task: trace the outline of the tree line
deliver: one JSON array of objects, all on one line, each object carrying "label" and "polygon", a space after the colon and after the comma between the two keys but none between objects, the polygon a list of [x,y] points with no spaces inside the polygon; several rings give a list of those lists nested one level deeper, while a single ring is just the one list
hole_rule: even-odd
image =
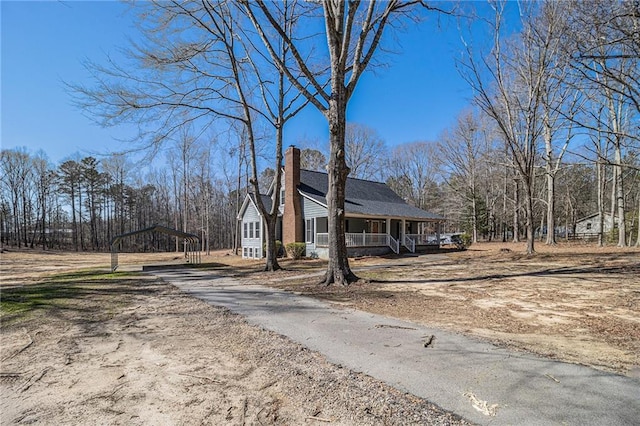
[{"label": "tree line", "polygon": [[[196,234],[202,239],[202,251],[233,246],[236,210],[235,183],[223,175],[213,176],[207,156],[196,158],[197,152],[177,150],[167,166],[147,171],[144,175],[138,172],[139,165],[127,160],[125,155],[115,155],[101,159],[90,156],[65,160],[58,165],[53,165],[42,152],[34,154],[24,149],[1,150],[0,157],[0,241],[3,247],[55,249],[82,251],[109,251],[112,238],[126,233],[151,227],[158,224]],[[182,242],[170,236],[145,234],[122,240],[120,251],[162,251],[183,250]]]},{"label": "tree line", "polygon": [[[139,173],[137,166],[123,155],[114,155],[100,159],[90,156],[65,160],[56,166],[49,162],[44,153],[29,153],[26,149],[1,150],[0,226],[2,246],[51,249],[108,251],[112,237],[158,224],[197,234],[203,239],[202,250],[232,248],[237,240],[235,220],[239,206],[250,188],[249,154],[236,147],[212,147],[210,142],[187,137],[171,149],[166,166]],[[405,143],[390,147],[373,128],[357,123],[348,123],[346,129],[345,154],[351,177],[385,182],[408,203],[446,217],[445,232],[465,231],[476,241],[518,241],[526,239],[526,214],[522,202],[524,195],[498,130],[494,128],[490,119],[477,110],[468,110],[461,113],[450,128],[445,129],[437,140]],[[606,151],[610,157],[586,160],[591,154],[588,145],[579,147],[579,154],[566,156],[558,165],[555,178],[556,198],[554,205],[554,238],[570,238],[574,232],[577,221],[598,211],[603,202],[607,213],[617,218],[615,180],[608,178],[598,187],[599,174],[613,176],[614,149]],[[637,244],[640,211],[640,158],[629,151],[621,179],[628,189],[624,192],[626,244]],[[542,241],[548,240],[546,166],[541,156],[536,166],[534,208],[535,236]],[[179,251],[184,248],[175,238],[161,235],[141,235],[122,242],[122,251]],[[326,150],[327,142],[299,140],[302,168],[326,172]],[[620,226],[608,233],[594,228],[593,233],[599,235],[601,244],[618,244]],[[264,194],[272,182],[276,171],[267,166],[260,174],[259,185]],[[212,161],[212,156],[229,159],[223,164]]]}]

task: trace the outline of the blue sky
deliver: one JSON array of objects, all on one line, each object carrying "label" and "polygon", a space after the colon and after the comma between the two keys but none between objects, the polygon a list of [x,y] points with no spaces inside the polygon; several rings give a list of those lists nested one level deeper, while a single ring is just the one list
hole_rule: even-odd
[{"label": "blue sky", "polygon": [[[26,147],[32,154],[42,149],[54,164],[77,152],[82,156],[100,154],[125,148],[120,141],[134,135],[133,127],[100,128],[72,104],[63,82],[86,83],[89,77],[82,65],[84,58],[100,63],[109,54],[117,57],[119,48],[127,47],[129,38],[136,39],[136,31],[128,5],[110,1],[95,2],[55,1],[45,2],[1,1],[1,143],[3,149]],[[397,35],[400,45],[390,44],[397,53],[384,55],[388,66],[363,76],[351,101],[348,112],[348,120],[364,124],[376,129],[389,146],[414,141],[435,139],[441,131],[452,123],[458,113],[470,103],[471,91],[456,72],[454,58],[460,51],[459,36],[453,23],[439,30],[435,17],[420,24],[409,24],[408,30]],[[326,121],[311,105],[304,112],[293,120],[286,131],[286,145],[299,143],[302,139],[324,141],[327,137]]]}]

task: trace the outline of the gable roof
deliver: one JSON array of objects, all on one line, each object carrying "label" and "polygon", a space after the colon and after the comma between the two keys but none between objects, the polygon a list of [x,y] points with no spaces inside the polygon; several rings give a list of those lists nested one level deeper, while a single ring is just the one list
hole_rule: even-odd
[{"label": "gable roof", "polygon": [[[346,195],[345,204],[345,210],[347,214],[357,214],[373,216],[381,216],[420,220],[445,220],[442,216],[434,214],[408,204],[389,187],[385,183],[353,178],[347,178],[345,191]],[[328,173],[300,169],[300,183],[298,190],[304,196],[326,207],[326,195],[328,191]]]},{"label": "gable roof", "polygon": [[[248,193],[245,198],[241,207],[238,213],[237,218],[239,220],[241,220],[247,207],[248,207],[249,203],[252,203],[257,211],[260,213],[257,204],[256,197],[254,193]],[[264,194],[260,194],[263,204],[268,212],[270,211],[272,204],[272,200],[270,196]]]},{"label": "gable roof", "polygon": [[[576,223],[580,223],[585,221],[593,219],[599,216],[599,213],[596,212],[596,213],[591,214],[582,218],[577,220]],[[603,217],[606,221],[607,220],[612,216],[610,212],[603,212]]]}]

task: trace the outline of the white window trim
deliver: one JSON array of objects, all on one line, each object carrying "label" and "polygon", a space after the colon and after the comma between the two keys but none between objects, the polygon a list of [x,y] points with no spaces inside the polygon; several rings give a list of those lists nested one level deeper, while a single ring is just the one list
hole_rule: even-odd
[{"label": "white window trim", "polygon": [[305,220],[305,242],[308,244],[315,244],[315,240],[316,218],[310,218]]}]

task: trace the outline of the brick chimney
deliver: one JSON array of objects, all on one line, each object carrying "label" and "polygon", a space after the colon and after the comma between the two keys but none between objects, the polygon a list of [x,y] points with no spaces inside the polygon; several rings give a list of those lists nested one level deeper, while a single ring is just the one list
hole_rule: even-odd
[{"label": "brick chimney", "polygon": [[300,183],[300,150],[292,145],[285,151],[285,178],[284,182],[285,188],[283,221],[283,245],[294,242],[304,242],[304,237],[301,201],[298,191],[298,187]]}]

